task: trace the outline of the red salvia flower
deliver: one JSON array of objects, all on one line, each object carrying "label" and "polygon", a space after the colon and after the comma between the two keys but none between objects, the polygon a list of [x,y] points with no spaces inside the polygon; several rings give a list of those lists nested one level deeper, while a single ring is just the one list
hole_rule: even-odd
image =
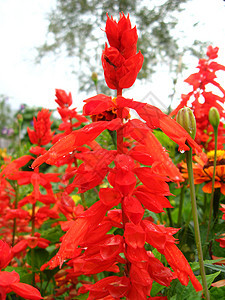
[{"label": "red salvia flower", "polygon": [[27,128],[28,133],[30,140],[32,144],[37,144],[38,146],[42,146],[47,144],[51,141],[53,134],[53,132],[51,132],[51,126],[52,122],[50,120],[50,116],[51,114],[48,109],[42,109],[42,110],[38,112],[37,119],[34,116],[33,118],[34,126],[34,130],[32,130],[29,128]]},{"label": "red salvia flower", "polygon": [[72,97],[71,93],[67,94],[64,90],[58,89],[56,89],[56,100],[55,100],[58,105],[63,108],[66,107],[68,107],[72,105]]},{"label": "red salvia flower", "polygon": [[[102,56],[103,65],[106,81],[109,87],[117,90],[117,98],[112,98],[101,94],[87,99],[84,108],[84,115],[95,116],[95,122],[71,133],[55,143],[51,149],[35,160],[31,167],[36,168],[44,162],[52,164],[74,152],[84,145],[88,145],[106,129],[117,132],[117,150],[108,150],[100,147],[92,148],[77,154],[77,158],[84,162],[73,172],[74,180],[65,190],[68,194],[76,187],[82,193],[100,184],[106,176],[110,186],[99,190],[99,201],[62,227],[68,229],[62,240],[61,246],[57,254],[46,264],[42,265],[42,270],[48,266],[52,269],[64,263],[72,267],[74,276],[96,274],[103,271],[120,272],[119,264],[124,264],[123,276],[109,276],[93,284],[84,284],[78,292],[83,293],[89,292],[88,299],[119,299],[125,296],[127,300],[146,299],[150,296],[153,280],[168,287],[174,278],[178,278],[182,284],[187,285],[190,279],[196,291],[202,290],[202,286],[195,277],[186,259],[176,245],[178,241],[172,236],[179,230],[155,224],[148,219],[144,219],[145,207],[156,213],[162,212],[165,207],[172,207],[166,197],[171,195],[167,182],[172,181],[178,182],[183,180],[178,170],[173,164],[168,154],[152,133],[153,129],[159,128],[180,146],[180,150],[189,150],[188,144],[201,153],[200,148],[183,128],[168,116],[153,106],[122,97],[122,89],[129,87],[133,84],[143,63],[143,57],[140,52],[136,54],[137,33],[135,28],[131,29],[130,19],[122,14],[118,23],[108,17],[106,27],[106,33],[111,47],[106,46]],[[173,272],[167,268],[154,256],[152,252],[145,249],[146,242],[156,249],[167,258]],[[130,109],[134,109],[143,120],[131,120],[124,122],[128,117]],[[125,147],[124,137],[132,138],[135,142],[131,149]],[[123,230],[124,236],[108,233],[113,226]],[[143,167],[141,164],[152,167]],[[119,204],[121,209],[116,208]]]},{"label": "red salvia flower", "polygon": [[[29,285],[24,283],[20,283],[20,278],[19,274],[14,271],[10,272],[4,271],[0,271],[0,295],[2,300],[6,300],[6,294],[12,292],[16,293],[18,295],[24,299],[29,299],[34,300],[43,299],[43,298],[40,293],[37,289]],[[1,258],[0,263],[0,267],[1,269],[6,267],[11,260],[12,256],[12,249],[8,246],[9,245],[1,240],[0,241],[0,256]]]},{"label": "red salvia flower", "polygon": [[[191,75],[184,81],[191,85],[193,90],[187,94],[181,95],[181,101],[177,108],[170,115],[176,115],[179,110],[184,106],[188,106],[192,109],[195,116],[197,129],[195,138],[196,142],[208,151],[214,149],[215,147],[214,143],[213,128],[210,123],[208,118],[210,107],[216,107],[219,113],[221,118],[225,116],[224,111],[225,94],[225,90],[221,86],[216,80],[216,72],[220,70],[225,71],[225,66],[213,61],[218,55],[218,47],[213,48],[211,45],[207,49],[207,53],[208,59],[200,59],[197,67],[199,70],[198,72]],[[224,125],[222,121],[220,121],[218,129],[218,149],[223,149],[223,145],[225,141],[225,132]],[[222,96],[208,90],[208,86],[209,84],[214,86],[219,92]]]},{"label": "red salvia flower", "polygon": [[138,74],[142,66],[143,62],[143,56],[140,52],[136,54],[137,48],[137,41],[138,39],[136,27],[135,26],[132,30],[130,21],[129,16],[126,18],[124,14],[120,14],[120,19],[118,23],[107,15],[107,19],[105,31],[110,45],[112,47],[108,47],[106,44],[102,54],[102,63],[104,71],[105,79],[108,86],[112,89],[119,89],[128,88],[132,86],[135,81]]}]

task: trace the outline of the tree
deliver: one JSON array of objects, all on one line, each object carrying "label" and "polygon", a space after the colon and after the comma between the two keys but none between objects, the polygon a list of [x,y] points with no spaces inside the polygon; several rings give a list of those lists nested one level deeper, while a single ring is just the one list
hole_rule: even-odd
[{"label": "tree", "polygon": [[[176,71],[177,67],[180,63],[180,58],[184,52],[191,49],[178,46],[178,40],[173,33],[178,21],[174,14],[183,9],[183,6],[190,0],[170,0],[158,1],[124,0],[117,0],[113,1],[109,0],[57,0],[57,5],[49,14],[48,39],[43,45],[38,48],[38,54],[37,61],[39,62],[46,54],[51,53],[58,55],[64,51],[68,56],[76,59],[76,69],[80,84],[81,90],[87,90],[95,86],[90,80],[92,71],[102,74],[100,67],[101,50],[103,47],[104,35],[100,32],[99,28],[104,29],[104,24],[106,20],[106,12],[116,18],[123,11],[125,15],[130,14],[132,23],[136,22],[138,30],[139,39],[138,46],[145,58],[143,67],[138,79],[148,78],[155,71],[158,64],[164,62],[169,66],[171,71]],[[197,42],[194,49],[195,54],[199,52],[199,48],[200,42]],[[101,77],[98,82],[101,84]]]}]

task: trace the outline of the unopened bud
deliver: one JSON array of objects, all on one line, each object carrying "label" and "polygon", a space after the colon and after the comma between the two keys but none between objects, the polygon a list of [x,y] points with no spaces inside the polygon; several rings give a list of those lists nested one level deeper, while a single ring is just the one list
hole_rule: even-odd
[{"label": "unopened bud", "polygon": [[95,85],[97,85],[98,79],[98,74],[95,72],[93,72],[91,78],[93,81]]},{"label": "unopened bud", "polygon": [[185,107],[179,110],[177,115],[176,120],[189,134],[194,140],[196,133],[196,121],[193,113],[191,109],[187,107]]},{"label": "unopened bud", "polygon": [[209,120],[210,124],[214,127],[213,128],[217,129],[219,125],[220,121],[220,116],[218,111],[216,107],[211,107],[209,111]]},{"label": "unopened bud", "polygon": [[19,123],[22,123],[23,121],[23,116],[21,114],[17,114],[17,119]]}]

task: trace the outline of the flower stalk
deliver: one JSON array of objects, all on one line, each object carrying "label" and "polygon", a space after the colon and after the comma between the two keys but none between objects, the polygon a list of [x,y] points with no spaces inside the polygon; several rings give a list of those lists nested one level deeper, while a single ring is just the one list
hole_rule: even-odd
[{"label": "flower stalk", "polygon": [[193,218],[194,224],[194,228],[196,244],[197,249],[201,275],[202,279],[203,288],[205,297],[207,300],[210,299],[209,292],[207,286],[206,277],[203,259],[203,255],[201,243],[200,233],[199,228],[198,217],[196,200],[194,182],[193,172],[192,163],[192,148],[190,148],[190,150],[185,153],[186,157],[189,178],[190,190],[191,201]]},{"label": "flower stalk", "polygon": [[179,207],[178,217],[177,224],[178,229],[181,226],[182,212],[184,200],[185,190],[185,186],[184,184],[181,188],[180,196]]},{"label": "flower stalk", "polygon": [[[194,180],[192,162],[192,147],[188,144],[190,148],[188,152],[187,150],[185,153],[187,165],[191,199],[192,211],[194,226],[195,238],[198,256],[200,268],[200,271],[202,279],[203,289],[206,300],[210,299],[209,292],[207,286],[206,277],[203,259],[203,255],[199,226],[197,208],[195,192]],[[187,107],[183,107],[185,108],[180,109],[177,115],[177,121],[191,136],[194,140],[196,133],[196,123],[194,115],[191,109]]]},{"label": "flower stalk", "polygon": [[218,128],[220,121],[220,116],[218,111],[215,107],[211,107],[211,108],[209,112],[209,121],[211,124],[213,128],[214,132],[214,138],[215,144],[214,159],[213,170],[212,185],[212,189],[210,201],[209,217],[208,224],[206,239],[206,243],[208,242],[209,234],[211,226],[212,212],[213,208],[214,196],[215,176],[216,172],[217,151],[218,137]]}]

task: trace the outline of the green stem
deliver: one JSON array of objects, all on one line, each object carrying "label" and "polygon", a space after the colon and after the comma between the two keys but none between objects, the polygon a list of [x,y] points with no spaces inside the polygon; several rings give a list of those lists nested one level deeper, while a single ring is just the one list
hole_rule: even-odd
[{"label": "green stem", "polygon": [[204,193],[204,197],[203,212],[204,212],[203,219],[203,223],[205,223],[207,215],[207,193]]},{"label": "green stem", "polygon": [[213,225],[215,225],[216,224],[218,220],[219,206],[220,197],[221,195],[220,188],[216,188],[214,192],[213,205],[213,215],[214,221]]},{"label": "green stem", "polygon": [[180,244],[182,247],[186,241],[186,238],[189,225],[191,220],[192,213],[191,209],[187,220],[184,227],[184,231],[182,235],[182,238]]},{"label": "green stem", "polygon": [[170,228],[171,227],[173,227],[173,222],[170,209],[168,208],[166,208],[167,213],[169,221]]},{"label": "green stem", "polygon": [[[32,276],[32,285],[35,286],[35,257],[34,248],[32,248],[31,251],[31,260]],[[36,203],[35,202],[32,206],[32,211],[31,224],[32,222],[31,236],[34,236],[35,230],[35,207]]]},{"label": "green stem", "polygon": [[178,218],[177,223],[177,227],[180,227],[181,225],[182,213],[184,198],[185,190],[185,186],[184,184],[181,188],[180,197],[179,207]]},{"label": "green stem", "polygon": [[83,207],[86,209],[88,208],[87,205],[86,201],[85,200],[84,194],[82,193],[80,194],[81,198]]},{"label": "green stem", "polygon": [[194,225],[195,238],[196,242],[197,249],[201,275],[202,279],[203,288],[205,297],[207,300],[210,299],[209,292],[207,288],[207,284],[206,279],[205,270],[204,266],[202,249],[201,242],[199,227],[198,218],[197,207],[195,193],[194,181],[192,163],[192,150],[190,147],[190,150],[185,153],[186,155],[186,159],[187,163],[189,180],[190,188],[190,194],[191,198],[192,210]]},{"label": "green stem", "polygon": [[[16,210],[18,206],[19,194],[19,190],[17,182],[14,189],[15,191],[15,202],[14,207]],[[12,242],[12,247],[13,247],[15,243],[16,233],[16,218],[14,218],[13,223],[13,227]]]},{"label": "green stem", "polygon": [[218,127],[216,128],[214,128],[215,145],[214,160],[213,170],[212,185],[212,189],[210,202],[209,215],[208,225],[206,239],[206,243],[208,242],[209,234],[211,226],[212,212],[213,208],[214,190],[215,180],[216,168],[217,150],[218,132]]}]

